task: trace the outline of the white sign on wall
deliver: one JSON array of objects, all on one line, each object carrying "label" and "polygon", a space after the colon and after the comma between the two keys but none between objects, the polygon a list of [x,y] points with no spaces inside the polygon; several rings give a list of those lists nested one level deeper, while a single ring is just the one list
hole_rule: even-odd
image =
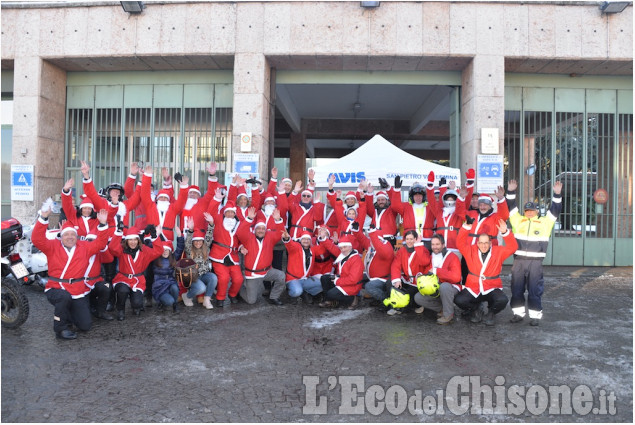
[{"label": "white sign on wall", "polygon": [[11,200],[28,201],[34,201],[34,196],[33,184],[34,178],[34,165],[11,164]]},{"label": "white sign on wall", "polygon": [[488,154],[499,155],[499,128],[481,128],[481,150],[483,154]]},{"label": "white sign on wall", "polygon": [[251,152],[252,148],[252,133],[250,132],[241,132],[241,136],[240,151],[243,152]]},{"label": "white sign on wall", "polygon": [[504,185],[504,180],[503,155],[477,155],[477,176],[476,180],[477,184],[477,192],[489,194],[495,193],[498,187]]}]

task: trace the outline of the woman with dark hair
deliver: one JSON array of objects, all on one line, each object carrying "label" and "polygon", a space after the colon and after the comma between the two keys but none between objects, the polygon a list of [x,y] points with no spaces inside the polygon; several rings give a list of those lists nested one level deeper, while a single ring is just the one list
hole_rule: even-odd
[{"label": "woman with dark hair", "polygon": [[159,304],[160,309],[167,306],[172,306],[173,312],[177,313],[177,304],[179,293],[179,287],[174,275],[176,263],[176,258],[180,258],[184,248],[184,239],[180,232],[178,226],[175,226],[174,233],[177,238],[177,247],[173,254],[173,245],[171,241],[167,241],[163,242],[163,252],[161,256],[157,258],[152,262],[152,266],[154,274],[154,281],[152,285],[152,296]]},{"label": "woman with dark hair", "polygon": [[[410,295],[411,301],[414,295],[418,292],[416,280],[417,273],[425,274],[430,270],[431,266],[430,255],[428,250],[424,245],[418,233],[414,230],[407,230],[404,235],[404,243],[397,253],[391,267],[391,279],[393,287],[398,288]],[[392,308],[386,313],[389,315],[401,314],[402,310],[398,308]]]}]

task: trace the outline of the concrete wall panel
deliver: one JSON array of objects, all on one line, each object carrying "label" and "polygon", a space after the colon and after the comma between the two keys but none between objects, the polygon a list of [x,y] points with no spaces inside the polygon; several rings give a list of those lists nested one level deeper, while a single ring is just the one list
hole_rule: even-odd
[{"label": "concrete wall panel", "polygon": [[13,59],[15,56],[15,49],[17,36],[17,19],[19,11],[15,9],[6,9],[0,14],[1,32],[1,55],[2,59]]},{"label": "concrete wall panel", "polygon": [[290,41],[291,37],[291,21],[290,19],[292,6],[287,3],[274,3],[264,5],[263,44],[263,50],[265,54],[286,54],[289,52],[291,45]]},{"label": "concrete wall panel", "polygon": [[60,22],[65,22],[65,9],[42,9],[40,12],[40,31],[39,54],[40,56],[47,57],[64,56],[64,45],[65,31],[64,27],[60,26]]},{"label": "concrete wall panel", "polygon": [[343,34],[346,34],[342,17],[344,6],[337,3],[307,3],[303,2],[298,4],[293,4],[291,8],[291,17],[290,21],[291,29],[291,53],[306,54],[315,54],[340,53],[342,50]]},{"label": "concrete wall panel", "polygon": [[170,19],[164,19],[163,14],[163,7],[154,6],[150,4],[140,15],[129,15],[130,26],[130,30],[136,33],[134,52],[139,55],[159,55],[161,50],[160,45],[162,31],[162,26],[168,26],[170,23]]},{"label": "concrete wall panel", "polygon": [[[173,54],[176,52],[183,52],[185,49],[185,42],[186,28],[192,24],[186,21],[187,9],[175,4],[170,5],[164,5],[162,8],[162,16],[165,18],[161,29],[160,50],[163,55],[168,55]],[[165,19],[167,16],[170,19]]]},{"label": "concrete wall panel", "polygon": [[523,57],[528,55],[529,38],[528,33],[528,7],[525,5],[509,5],[504,7],[503,14],[504,23],[503,30],[503,36],[504,54],[507,56],[519,56]]},{"label": "concrete wall panel", "polygon": [[65,117],[65,104],[57,101],[44,98],[39,98],[38,131],[37,136],[59,141],[64,141]]},{"label": "concrete wall panel", "polygon": [[65,9],[64,36],[64,54],[68,56],[81,56],[86,54],[87,50],[88,11],[88,7],[82,7],[80,8],[69,8]]},{"label": "concrete wall panel", "polygon": [[622,58],[633,59],[633,7],[631,6],[626,8],[623,12],[609,16],[608,18],[608,38],[609,42],[608,57],[613,58]]},{"label": "concrete wall panel", "polygon": [[213,35],[210,30],[211,12],[210,5],[194,3],[186,11],[184,34],[184,44],[183,49],[186,54],[210,54]]},{"label": "concrete wall panel", "polygon": [[39,57],[34,56],[32,57],[24,57],[17,60],[14,66],[14,92],[15,96],[38,96],[40,89],[40,83],[41,61]]},{"label": "concrete wall panel", "polygon": [[22,136],[27,137],[31,137],[35,135],[37,130],[39,97],[37,96],[18,96],[18,92],[14,92],[13,119],[13,134],[14,138]]},{"label": "concrete wall panel", "polygon": [[426,55],[448,55],[450,52],[450,4],[446,3],[423,3],[422,13],[423,23],[422,27],[423,35],[423,53]]},{"label": "concrete wall panel", "polygon": [[231,3],[224,3],[220,4],[210,4],[211,21],[208,26],[209,33],[209,37],[212,42],[211,49],[211,53],[220,53],[233,54],[236,49],[236,39],[237,29],[236,31],[237,16],[236,5]]},{"label": "concrete wall panel", "polygon": [[365,11],[359,7],[359,3],[355,2],[352,4],[343,4],[339,6],[345,11],[342,15],[342,22],[343,34],[341,42],[341,50],[343,54],[359,55],[368,53],[370,48],[368,37],[370,25],[369,18],[371,11]]},{"label": "concrete wall panel", "polygon": [[605,58],[607,55],[607,24],[605,20],[599,17],[599,11],[594,8],[581,8],[581,50],[581,56],[588,58]]},{"label": "concrete wall panel", "polygon": [[484,4],[477,7],[476,20],[476,38],[477,42],[476,51],[476,55],[485,54],[500,54],[504,49],[504,12],[505,6],[499,5]]},{"label": "concrete wall panel", "polygon": [[135,49],[137,41],[136,33],[137,29],[137,18],[133,17],[119,9],[113,8],[111,12],[110,27],[111,40],[110,41],[110,51],[113,56],[130,56],[135,55],[136,51]]},{"label": "concrete wall panel", "polygon": [[42,61],[41,66],[41,82],[42,80],[40,95],[44,98],[64,105],[66,101],[66,72],[58,67],[46,61]]},{"label": "concrete wall panel", "polygon": [[554,57],[556,51],[555,30],[555,6],[551,5],[533,5],[528,8],[529,14],[528,36],[529,44],[529,56],[536,57]]},{"label": "concrete wall panel", "polygon": [[92,7],[88,9],[88,24],[86,30],[86,48],[94,55],[101,55],[108,56],[112,48],[112,22],[113,8],[107,7]]},{"label": "concrete wall panel", "polygon": [[450,54],[474,54],[476,51],[476,39],[477,41],[476,25],[477,5],[473,4],[458,4],[454,3],[450,5]]},{"label": "concrete wall panel", "polygon": [[266,62],[264,55],[260,54],[250,54],[244,53],[235,55],[234,72],[234,93],[238,93],[242,94],[249,93],[264,93],[269,90],[268,79],[265,79],[264,70]]},{"label": "concrete wall panel", "polygon": [[582,12],[583,8],[571,6],[566,8],[556,8],[555,20],[556,50],[556,56],[560,58],[579,57],[582,55]]},{"label": "concrete wall panel", "polygon": [[263,51],[263,37],[264,33],[263,24],[264,6],[260,3],[239,3],[236,7],[236,53],[259,53]]},{"label": "concrete wall panel", "polygon": [[396,54],[409,55],[421,55],[423,52],[423,9],[421,3],[408,3],[402,7],[397,8],[395,27],[397,45],[395,51]]},{"label": "concrete wall panel", "polygon": [[40,9],[27,9],[16,15],[17,24],[15,28],[16,34],[13,41],[16,43],[15,52],[16,57],[23,56],[36,56],[39,51],[40,29]]}]

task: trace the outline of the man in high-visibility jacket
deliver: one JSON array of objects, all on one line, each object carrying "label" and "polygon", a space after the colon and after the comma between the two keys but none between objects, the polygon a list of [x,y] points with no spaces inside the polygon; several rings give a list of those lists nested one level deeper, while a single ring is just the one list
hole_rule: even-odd
[{"label": "man in high-visibility jacket", "polygon": [[512,268],[511,290],[512,296],[510,303],[513,314],[511,322],[521,322],[525,316],[525,289],[528,293],[527,302],[530,324],[537,327],[542,316],[542,308],[541,299],[544,289],[543,269],[542,264],[545,257],[551,233],[558,216],[562,209],[562,182],[556,181],[553,187],[553,195],[550,208],[545,216],[540,217],[537,205],[532,202],[527,202],[524,206],[524,215],[520,214],[515,200],[517,185],[516,180],[509,180],[506,198],[510,214],[509,218],[513,231],[518,243],[518,248],[514,255],[514,262]]}]

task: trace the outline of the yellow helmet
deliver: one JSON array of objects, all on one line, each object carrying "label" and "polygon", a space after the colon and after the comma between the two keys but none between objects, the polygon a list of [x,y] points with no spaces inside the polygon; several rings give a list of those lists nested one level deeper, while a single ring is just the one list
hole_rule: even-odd
[{"label": "yellow helmet", "polygon": [[425,296],[438,297],[439,295],[439,284],[438,277],[434,274],[428,274],[424,275],[420,273],[416,278],[417,287],[420,293]]},{"label": "yellow helmet", "polygon": [[391,306],[394,308],[404,308],[409,304],[410,300],[410,295],[401,289],[393,287],[391,290],[390,296],[382,301],[386,307]]}]

